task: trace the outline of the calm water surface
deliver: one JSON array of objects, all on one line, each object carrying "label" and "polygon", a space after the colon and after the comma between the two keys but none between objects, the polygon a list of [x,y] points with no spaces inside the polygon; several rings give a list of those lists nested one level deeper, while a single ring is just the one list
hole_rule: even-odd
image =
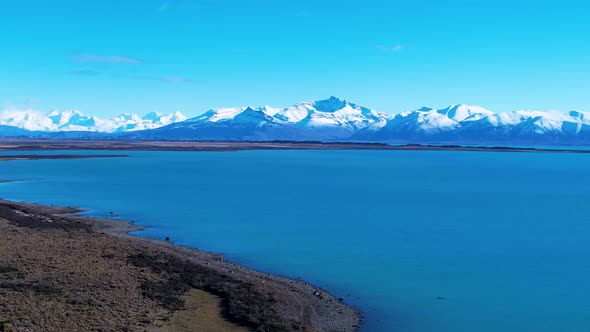
[{"label": "calm water surface", "polygon": [[24,179],[32,181],[0,184],[0,198],[85,207],[95,215],[107,215],[109,211],[149,228],[139,235],[157,238],[168,236],[176,243],[224,253],[233,261],[273,273],[302,278],[325,288],[361,309],[366,316],[364,331],[428,332],[433,331],[465,332],[482,331],[590,331],[590,155],[572,154],[388,151],[248,151],[227,153],[161,152],[130,152],[131,158],[109,159],[17,161],[0,163],[0,179]]}]

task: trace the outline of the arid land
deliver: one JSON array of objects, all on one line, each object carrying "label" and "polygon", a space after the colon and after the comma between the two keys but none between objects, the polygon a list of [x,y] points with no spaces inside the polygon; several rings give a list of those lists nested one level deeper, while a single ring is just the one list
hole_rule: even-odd
[{"label": "arid land", "polygon": [[306,283],[251,270],[227,261],[221,256],[174,245],[167,242],[131,236],[128,232],[140,229],[125,221],[82,217],[75,214],[77,209],[0,201],[0,331],[291,331],[353,331],[359,328],[361,318],[358,312],[323,290]]}]

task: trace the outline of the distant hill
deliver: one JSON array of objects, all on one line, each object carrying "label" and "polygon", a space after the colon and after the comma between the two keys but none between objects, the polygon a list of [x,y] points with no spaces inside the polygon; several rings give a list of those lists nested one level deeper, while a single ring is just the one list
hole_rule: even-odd
[{"label": "distant hill", "polygon": [[168,115],[150,113],[143,117],[131,114],[125,114],[109,120],[86,116],[76,112],[51,113],[45,116],[34,113],[0,117],[0,137],[33,137],[90,139],[163,140],[236,140],[259,141],[285,140],[298,141],[333,141],[407,143],[501,144],[506,145],[590,145],[590,113],[575,111],[520,111],[497,113],[479,107],[460,104],[440,109],[422,108],[397,114],[381,113],[335,97],[324,100],[299,103],[283,109],[266,106],[258,107],[229,108],[210,110],[197,117],[187,119],[179,112]]}]

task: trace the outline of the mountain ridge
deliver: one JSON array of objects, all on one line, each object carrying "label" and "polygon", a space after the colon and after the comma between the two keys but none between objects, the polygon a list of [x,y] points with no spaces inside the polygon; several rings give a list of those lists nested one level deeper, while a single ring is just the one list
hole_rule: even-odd
[{"label": "mountain ridge", "polygon": [[53,111],[45,114],[37,111],[8,111],[0,112],[0,126],[12,127],[33,132],[88,132],[111,133],[149,129],[153,129],[177,122],[187,120],[186,116],[179,112],[163,115],[156,112],[151,112],[142,117],[136,114],[124,113],[109,119],[105,119],[94,116],[88,116],[76,110],[58,111]]},{"label": "mountain ridge", "polygon": [[212,109],[190,119],[177,112],[165,116],[151,111],[143,117],[126,113],[109,120],[86,116],[76,111],[52,112],[45,119],[36,113],[25,114],[7,121],[5,116],[0,116],[0,136],[15,136],[87,138],[85,132],[94,132],[94,137],[107,137],[113,139],[160,140],[275,141],[279,140],[296,141],[332,141],[353,142],[475,144],[534,145],[555,145],[590,144],[590,113],[578,111],[519,111],[496,113],[481,107],[458,104],[439,109],[425,107],[396,114],[381,113],[335,97],[324,100],[298,103],[285,108],[275,108],[268,106]]}]

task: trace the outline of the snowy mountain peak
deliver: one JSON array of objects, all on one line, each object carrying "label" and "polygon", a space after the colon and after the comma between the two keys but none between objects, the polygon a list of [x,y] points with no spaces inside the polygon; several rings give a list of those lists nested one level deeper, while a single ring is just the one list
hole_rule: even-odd
[{"label": "snowy mountain peak", "polygon": [[141,117],[136,114],[128,113],[126,112],[114,118],[117,119],[126,121],[130,121],[137,122],[141,121]]},{"label": "snowy mountain peak", "polygon": [[179,122],[186,120],[188,118],[182,113],[178,111],[167,115],[163,115],[157,112],[151,112],[144,115],[141,119],[145,121],[149,121],[155,123],[160,123],[163,125]]},{"label": "snowy mountain peak", "polygon": [[186,117],[182,112],[179,111],[177,111],[171,114],[173,119],[180,121],[183,121],[187,119],[187,115]]},{"label": "snowy mountain peak", "polygon": [[108,133],[129,131],[133,130],[154,129],[173,123],[185,120],[187,118],[182,113],[178,112],[167,115],[161,115],[155,112],[149,113],[142,118],[135,114],[125,113],[119,116],[109,119],[104,119],[93,116],[87,116],[77,110],[53,111],[46,114],[31,110],[25,110],[23,111],[6,111],[0,112],[0,125],[14,127],[31,131],[47,132],[70,131],[95,132],[103,132]]},{"label": "snowy mountain peak", "polygon": [[471,106],[463,104],[458,104],[456,105],[452,105],[444,109],[438,110],[438,113],[445,115],[450,119],[459,122],[463,121],[469,118],[471,120],[480,119],[485,116],[493,114],[493,112],[483,108],[476,106]]},{"label": "snowy mountain peak", "polygon": [[280,108],[276,108],[266,105],[260,108],[261,111],[270,116],[273,116],[280,112],[281,110]]},{"label": "snowy mountain peak", "polygon": [[245,110],[247,108],[220,108],[218,109],[210,110],[199,116],[195,118],[189,119],[189,121],[196,122],[217,122],[231,120],[237,115]]}]

